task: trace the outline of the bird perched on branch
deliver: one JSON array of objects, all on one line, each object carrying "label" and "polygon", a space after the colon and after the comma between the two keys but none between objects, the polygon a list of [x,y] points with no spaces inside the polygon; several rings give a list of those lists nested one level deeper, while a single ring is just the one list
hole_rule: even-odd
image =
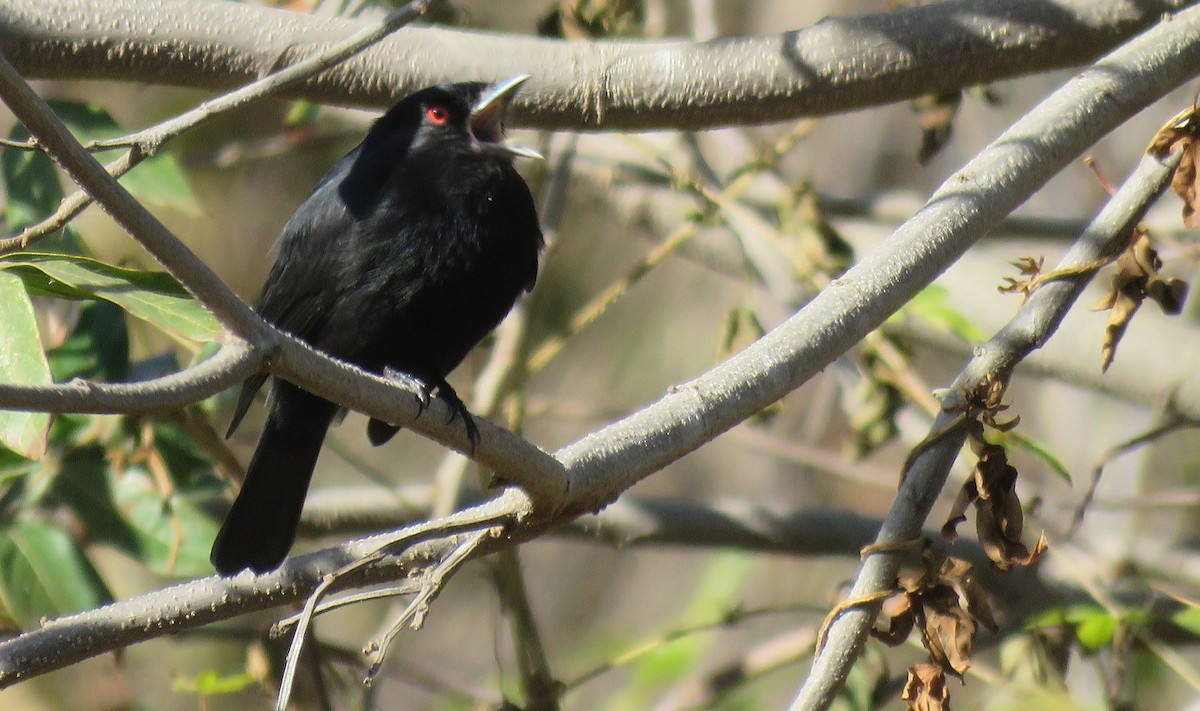
[{"label": "bird perched on branch", "polygon": [[[543,240],[530,190],[511,164],[515,156],[540,157],[531,150],[505,145],[501,123],[507,105],[527,75],[496,84],[455,83],[426,88],[402,99],[373,124],[364,140],[326,174],[288,222],[277,242],[277,257],[257,308],[262,317],[328,354],[390,378],[416,378],[427,402],[434,390],[464,422],[473,446],[479,434],[466,408],[445,379],[475,345],[503,319],[521,293],[533,287]],[[293,543],[305,496],[327,428],[340,412],[339,406],[276,378],[268,395],[269,413],[242,487],[215,541],[210,558],[218,573],[229,576],[247,568],[259,573],[278,568]],[[234,432],[267,374],[250,377],[243,385],[229,431]],[[373,445],[386,442],[398,427],[372,419],[367,430]]]}]

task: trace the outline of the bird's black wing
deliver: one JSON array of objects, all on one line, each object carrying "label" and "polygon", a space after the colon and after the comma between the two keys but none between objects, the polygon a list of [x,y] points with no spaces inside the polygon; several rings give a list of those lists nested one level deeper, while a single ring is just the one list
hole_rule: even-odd
[{"label": "bird's black wing", "polygon": [[[310,343],[317,343],[338,293],[339,273],[343,268],[343,252],[339,243],[355,226],[337,192],[338,183],[348,170],[357,150],[342,159],[321,181],[285,226],[276,244],[277,256],[263,289],[262,296],[256,310],[266,320],[282,330]],[[243,383],[227,434],[231,435],[240,423],[255,395],[269,377],[266,373],[258,373]]]}]

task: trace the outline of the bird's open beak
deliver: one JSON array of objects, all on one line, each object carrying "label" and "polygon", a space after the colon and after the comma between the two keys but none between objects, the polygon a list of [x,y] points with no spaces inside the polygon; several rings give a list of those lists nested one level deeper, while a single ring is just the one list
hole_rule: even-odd
[{"label": "bird's open beak", "polygon": [[502,125],[503,116],[512,98],[530,75],[523,74],[496,84],[488,89],[471,109],[469,121],[469,129],[481,148],[489,152],[505,155],[540,159],[544,158],[536,151],[529,148],[505,144]]}]

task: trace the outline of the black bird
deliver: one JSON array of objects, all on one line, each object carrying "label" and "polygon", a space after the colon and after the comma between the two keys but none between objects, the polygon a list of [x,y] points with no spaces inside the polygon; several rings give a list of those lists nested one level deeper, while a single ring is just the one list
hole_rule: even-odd
[{"label": "black bird", "polygon": [[[513,156],[538,156],[534,151],[504,145],[501,121],[507,105],[526,75],[492,86],[477,82],[445,84],[421,90],[401,100],[373,124],[363,141],[325,175],[283,229],[258,308],[264,318],[328,354],[391,378],[413,377],[421,383],[426,399],[435,391],[463,419],[473,444],[479,436],[467,410],[445,379],[475,345],[504,318],[521,292],[532,289],[543,240],[531,193],[512,165]],[[327,428],[341,412],[336,405],[277,378],[270,388],[268,417],[248,469],[246,480],[214,542],[210,560],[220,575],[232,575],[248,567],[258,574],[279,567],[293,543],[305,496]],[[258,374],[245,382],[228,432],[233,433],[267,374]],[[382,444],[399,429],[372,419],[367,430],[373,444]]]}]

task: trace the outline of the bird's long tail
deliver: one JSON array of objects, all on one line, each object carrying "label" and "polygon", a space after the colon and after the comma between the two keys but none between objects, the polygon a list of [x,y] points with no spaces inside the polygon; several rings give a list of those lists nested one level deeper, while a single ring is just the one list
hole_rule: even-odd
[{"label": "bird's long tail", "polygon": [[221,575],[233,575],[248,567],[257,573],[273,570],[280,565],[292,546],[309,484],[326,432],[337,410],[333,404],[281,381],[275,391],[271,411],[247,471],[246,479],[215,540],[209,559]]}]

